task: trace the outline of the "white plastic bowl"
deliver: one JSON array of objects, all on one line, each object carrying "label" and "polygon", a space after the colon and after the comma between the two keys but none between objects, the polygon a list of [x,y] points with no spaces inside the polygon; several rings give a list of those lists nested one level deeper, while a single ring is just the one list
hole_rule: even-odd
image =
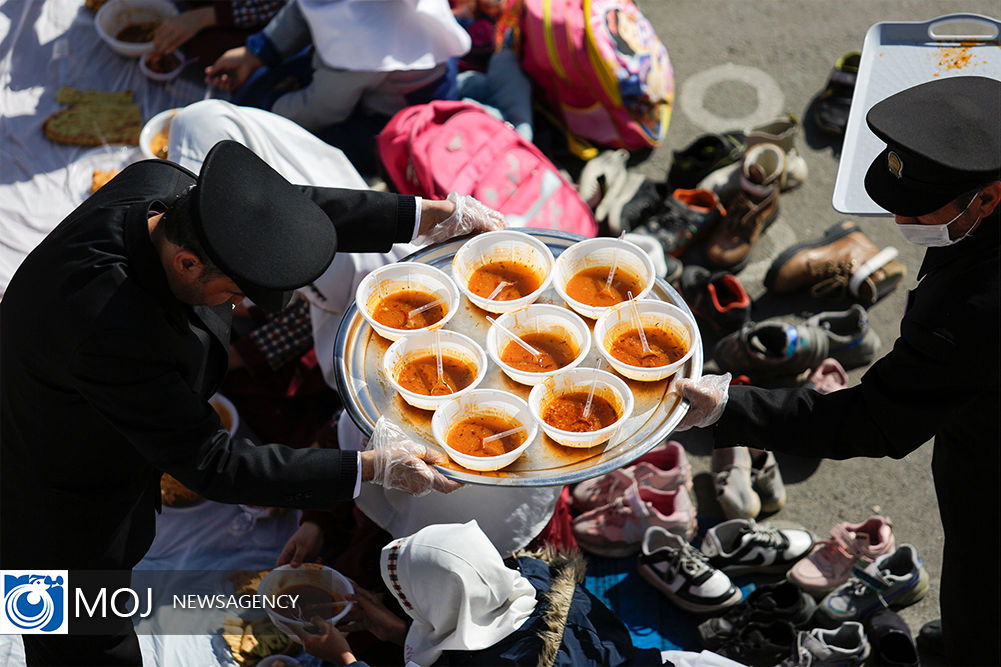
[{"label": "white plastic bowl", "polygon": [[[333,593],[342,600],[346,595],[354,593],[354,588],[349,579],[331,568],[313,563],[306,563],[296,568],[286,565],[275,568],[262,579],[258,587],[258,594],[271,596],[280,594],[285,590],[293,586],[304,585],[311,585]],[[304,630],[305,623],[282,615],[270,608],[266,608],[267,615],[273,623],[295,641],[300,641],[295,629]],[[347,614],[353,606],[352,600],[337,608],[341,610],[336,614],[325,618],[326,622],[333,625]],[[309,615],[308,610],[304,615],[308,621]]]},{"label": "white plastic bowl", "polygon": [[[431,420],[432,434],[451,459],[460,465],[471,470],[482,471],[491,471],[500,469],[514,462],[534,441],[538,432],[538,425],[525,401],[506,392],[494,389],[478,389],[446,403],[437,410]],[[446,439],[452,425],[462,420],[479,415],[497,415],[510,418],[527,428],[526,440],[518,447],[501,455],[488,457],[469,455],[456,450],[449,446]]]},{"label": "white plastic bowl", "polygon": [[569,297],[566,291],[566,285],[577,273],[588,268],[603,267],[610,268],[617,258],[616,266],[628,271],[640,279],[643,285],[634,298],[641,299],[649,293],[655,282],[655,271],[653,263],[648,254],[634,243],[621,239],[604,237],[581,241],[572,245],[558,257],[553,268],[553,287],[562,299],[574,310],[585,317],[596,319],[609,310],[612,306],[603,307],[586,304]]},{"label": "white plastic bowl", "polygon": [[169,134],[171,124],[174,117],[179,110],[177,107],[160,112],[147,121],[140,132],[139,141],[140,150],[144,157],[150,159],[158,157],[152,149],[151,142],[156,135],[161,132],[166,132]]},{"label": "white plastic bowl", "polygon": [[578,355],[568,365],[556,370],[543,372],[530,372],[514,368],[502,361],[501,352],[510,344],[516,344],[496,325],[492,325],[488,331],[486,339],[486,350],[490,357],[506,375],[516,382],[528,385],[536,385],[557,372],[574,368],[584,360],[590,350],[591,342],[591,331],[587,324],[578,316],[566,308],[560,306],[545,304],[534,304],[525,308],[502,315],[495,321],[517,335],[521,335],[538,331],[555,333],[572,342],[579,351]]},{"label": "white plastic bowl", "polygon": [[223,411],[227,413],[230,418],[231,423],[229,428],[227,429],[230,436],[234,436],[239,428],[240,421],[238,412],[234,404],[225,396],[217,392],[209,399],[209,403],[218,411]]},{"label": "white plastic bowl", "polygon": [[[395,341],[404,336],[408,336],[441,328],[455,315],[459,308],[460,294],[458,287],[445,272],[429,265],[417,262],[400,262],[381,267],[371,272],[359,283],[355,297],[357,306],[363,317],[377,333],[386,338]],[[443,318],[430,326],[418,329],[397,329],[386,326],[372,319],[371,312],[382,299],[393,293],[408,289],[418,289],[435,295],[446,300],[446,311]]]},{"label": "white plastic bowl", "polygon": [[[554,259],[551,250],[543,243],[533,236],[512,229],[484,233],[474,237],[461,246],[453,258],[452,273],[458,287],[471,303],[489,312],[500,313],[510,312],[534,303],[549,286]],[[473,273],[484,264],[503,259],[508,259],[529,267],[543,278],[539,287],[530,294],[511,300],[489,300],[470,291],[468,284]]]},{"label": "white plastic bowl", "polygon": [[[440,330],[409,335],[399,339],[388,348],[383,358],[383,371],[393,387],[409,405],[426,410],[436,410],[445,403],[472,391],[481,383],[486,374],[488,361],[486,353],[474,340],[462,334],[447,330]],[[476,376],[470,385],[454,393],[438,396],[432,396],[413,392],[402,387],[397,380],[398,373],[408,361],[434,353],[434,335],[439,335],[442,355],[456,357],[476,367]]]},{"label": "white plastic bowl", "polygon": [[135,58],[151,50],[153,46],[152,41],[138,43],[121,41],[115,38],[121,30],[131,24],[161,21],[165,18],[178,14],[178,10],[172,3],[165,0],[111,0],[101,7],[95,18],[95,29],[102,40],[117,53],[126,57]]},{"label": "white plastic bowl", "polygon": [[152,70],[146,60],[150,58],[150,54],[143,54],[139,59],[139,69],[146,77],[154,81],[161,82],[166,82],[172,80],[178,76],[183,69],[185,64],[185,57],[181,51],[175,49],[170,55],[177,59],[177,64],[175,68],[166,72],[159,72]]},{"label": "white plastic bowl", "polygon": [[[529,408],[546,435],[558,443],[567,447],[589,448],[599,445],[612,438],[624,422],[632,413],[634,406],[633,393],[625,382],[609,372],[590,368],[577,368],[567,371],[565,370],[555,374],[533,388],[528,397]],[[559,429],[547,423],[542,417],[543,410],[553,398],[563,394],[589,391],[593,382],[596,382],[595,395],[608,400],[619,415],[618,419],[612,424],[596,431],[576,432]]]},{"label": "white plastic bowl", "polygon": [[682,358],[668,365],[652,367],[644,367],[627,364],[612,356],[608,351],[608,347],[618,336],[627,331],[635,329],[631,305],[627,302],[612,308],[596,322],[594,329],[595,344],[600,353],[617,372],[633,380],[646,381],[656,381],[671,376],[684,365],[692,355],[699,340],[700,333],[694,320],[680,308],[660,300],[646,299],[636,302],[642,325],[674,330],[687,342],[688,350]]}]

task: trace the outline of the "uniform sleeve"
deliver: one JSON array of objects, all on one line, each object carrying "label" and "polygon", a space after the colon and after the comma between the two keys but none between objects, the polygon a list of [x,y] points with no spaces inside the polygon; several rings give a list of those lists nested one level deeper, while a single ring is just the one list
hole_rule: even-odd
[{"label": "uniform sleeve", "polygon": [[352,498],[358,468],[357,453],[315,449],[296,449],[276,444],[257,446],[247,439],[230,437],[212,407],[189,388],[173,362],[132,330],[101,329],[85,339],[70,358],[70,373],[75,390],[153,466],[170,474],[209,499],[225,502],[326,510],[335,502]]},{"label": "uniform sleeve", "polygon": [[337,252],[389,252],[393,244],[409,242],[413,236],[416,211],[416,199],[411,196],[372,191],[306,186],[299,186],[327,215],[337,230]]}]

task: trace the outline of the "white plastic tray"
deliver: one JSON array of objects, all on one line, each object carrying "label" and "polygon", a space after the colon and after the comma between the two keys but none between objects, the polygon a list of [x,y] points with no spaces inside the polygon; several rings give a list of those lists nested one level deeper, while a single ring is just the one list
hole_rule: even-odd
[{"label": "white plastic tray", "polygon": [[887,215],[886,211],[873,202],[864,191],[864,176],[873,159],[885,148],[885,144],[871,132],[865,122],[865,116],[875,104],[896,93],[919,84],[950,76],[983,76],[1001,80],[1001,49],[999,43],[1001,24],[998,20],[981,15],[960,13],[942,16],[926,22],[883,22],[875,24],[867,31],[862,50],[862,55],[832,201],[833,207],[841,213],[856,215]]}]

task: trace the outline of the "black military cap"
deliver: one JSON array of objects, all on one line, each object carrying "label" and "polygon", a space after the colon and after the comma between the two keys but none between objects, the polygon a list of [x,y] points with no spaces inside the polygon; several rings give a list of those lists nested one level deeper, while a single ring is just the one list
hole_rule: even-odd
[{"label": "black military cap", "polygon": [[870,129],[888,145],[870,165],[864,181],[867,194],[879,205],[892,213],[907,216],[923,215],[937,210],[964,193],[1001,177],[1001,81],[985,77],[955,76],[921,84],[900,92],[874,105],[867,114],[866,120]]},{"label": "black military cap", "polygon": [[331,262],[336,248],[336,232],[327,215],[297,187],[290,183],[249,149],[235,141],[218,142],[208,153],[203,163],[193,197],[194,226],[211,261],[240,287],[241,291],[269,313],[279,310],[288,304],[294,289],[304,286],[319,277]]}]

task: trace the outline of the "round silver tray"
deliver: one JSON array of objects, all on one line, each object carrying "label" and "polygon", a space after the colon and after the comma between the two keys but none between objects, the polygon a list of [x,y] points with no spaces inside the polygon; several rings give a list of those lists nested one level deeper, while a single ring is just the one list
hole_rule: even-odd
[{"label": "round silver tray", "polygon": [[[448,477],[464,483],[500,486],[561,486],[597,476],[626,465],[665,439],[678,424],[688,409],[688,404],[673,389],[673,378],[678,377],[698,378],[702,373],[703,353],[700,334],[694,336],[695,351],[687,363],[671,378],[655,382],[640,382],[623,378],[634,392],[635,410],[611,440],[596,447],[584,449],[560,446],[539,431],[536,441],[513,464],[499,471],[479,472],[469,470],[451,462],[438,468]],[[379,417],[384,415],[396,422],[416,441],[426,443],[444,453],[432,437],[430,424],[432,413],[409,406],[394,390],[381,371],[382,358],[391,343],[375,333],[352,302],[342,319],[334,347],[334,359],[339,393],[346,410],[357,426],[369,437]],[[490,325],[486,318],[489,313],[474,306],[463,296],[457,313],[444,328],[464,333],[483,345]],[[424,248],[404,260],[426,263],[443,270],[450,275],[452,257],[466,239],[462,238]],[[492,362],[480,387],[501,389],[527,400],[531,387],[513,382]],[[521,229],[545,243],[556,256],[584,237],[554,230]],[[673,303],[690,314],[689,308],[674,288],[659,278],[647,298],[657,298]],[[601,361],[603,369],[611,370],[593,346],[580,368],[594,367]],[[536,303],[565,305],[551,286]]]}]

